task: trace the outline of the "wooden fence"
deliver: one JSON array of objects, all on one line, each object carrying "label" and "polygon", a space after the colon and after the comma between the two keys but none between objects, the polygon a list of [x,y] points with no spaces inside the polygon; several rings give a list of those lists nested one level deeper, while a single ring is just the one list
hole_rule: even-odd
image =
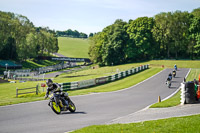
[{"label": "wooden fence", "polygon": [[[20,96],[19,95],[32,93],[36,93],[36,95],[38,95],[39,89],[38,90],[39,85],[38,85],[35,87],[26,88],[20,89],[16,88],[16,97]],[[28,91],[24,92],[22,91],[24,91],[27,90],[31,90],[27,92]],[[21,91],[20,93],[18,92]],[[34,91],[34,89],[35,89],[35,90]]]}]

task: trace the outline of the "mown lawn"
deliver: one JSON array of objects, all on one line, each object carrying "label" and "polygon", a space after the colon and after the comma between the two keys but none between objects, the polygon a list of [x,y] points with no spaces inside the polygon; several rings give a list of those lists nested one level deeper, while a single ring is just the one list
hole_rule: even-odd
[{"label": "mown lawn", "polygon": [[88,50],[89,46],[88,39],[73,38],[65,37],[58,37],[58,41],[59,49],[58,53],[59,53],[68,57],[84,58],[89,58],[88,54]]},{"label": "mown lawn", "polygon": [[200,115],[192,115],[194,116],[189,116],[173,118],[157,120],[141,122],[137,123],[125,124],[121,124],[103,125],[95,125],[87,127],[71,132],[72,133],[199,133],[200,129],[199,123],[200,124],[199,119],[200,121]]}]

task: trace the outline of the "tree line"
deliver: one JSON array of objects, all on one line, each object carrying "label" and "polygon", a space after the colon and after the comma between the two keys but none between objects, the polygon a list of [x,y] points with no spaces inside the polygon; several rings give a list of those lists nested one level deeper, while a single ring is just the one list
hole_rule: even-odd
[{"label": "tree line", "polygon": [[69,29],[65,31],[56,31],[57,36],[63,37],[67,37],[80,38],[88,38],[88,35],[84,33],[80,32],[79,32],[76,30],[72,31],[74,30]]},{"label": "tree line", "polygon": [[169,12],[163,12],[158,14],[153,17],[140,17],[134,20],[129,20],[127,23],[120,19],[116,20],[113,24],[106,27],[100,32],[91,37],[90,38],[89,56],[92,61],[100,65],[114,65],[131,62],[148,60],[155,59],[199,59],[200,57],[200,8],[196,8],[190,13],[186,11],[182,12],[181,11]]},{"label": "tree line", "polygon": [[58,41],[56,36],[56,32],[49,29],[50,28],[35,27],[31,21],[26,17],[22,15],[15,14],[13,13],[0,11],[0,59],[22,60],[26,60],[27,59],[36,57],[39,55],[41,56],[55,52],[57,52],[59,48],[58,45]]}]

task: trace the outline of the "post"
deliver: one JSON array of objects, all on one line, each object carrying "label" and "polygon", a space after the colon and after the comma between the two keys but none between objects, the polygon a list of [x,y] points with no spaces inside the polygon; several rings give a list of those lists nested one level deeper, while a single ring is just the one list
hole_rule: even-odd
[{"label": "post", "polygon": [[18,88],[16,88],[16,97],[18,97]]},{"label": "post", "polygon": [[161,99],[159,95],[158,97],[158,103],[162,102],[161,101]]},{"label": "post", "polygon": [[38,83],[36,86],[36,95],[38,95]]}]

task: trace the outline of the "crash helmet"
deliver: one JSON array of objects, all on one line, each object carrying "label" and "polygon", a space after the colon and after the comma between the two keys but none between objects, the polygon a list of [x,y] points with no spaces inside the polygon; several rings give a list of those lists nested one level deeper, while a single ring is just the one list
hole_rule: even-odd
[{"label": "crash helmet", "polygon": [[53,83],[54,82],[50,79],[47,79],[46,83],[48,87],[52,87]]}]

